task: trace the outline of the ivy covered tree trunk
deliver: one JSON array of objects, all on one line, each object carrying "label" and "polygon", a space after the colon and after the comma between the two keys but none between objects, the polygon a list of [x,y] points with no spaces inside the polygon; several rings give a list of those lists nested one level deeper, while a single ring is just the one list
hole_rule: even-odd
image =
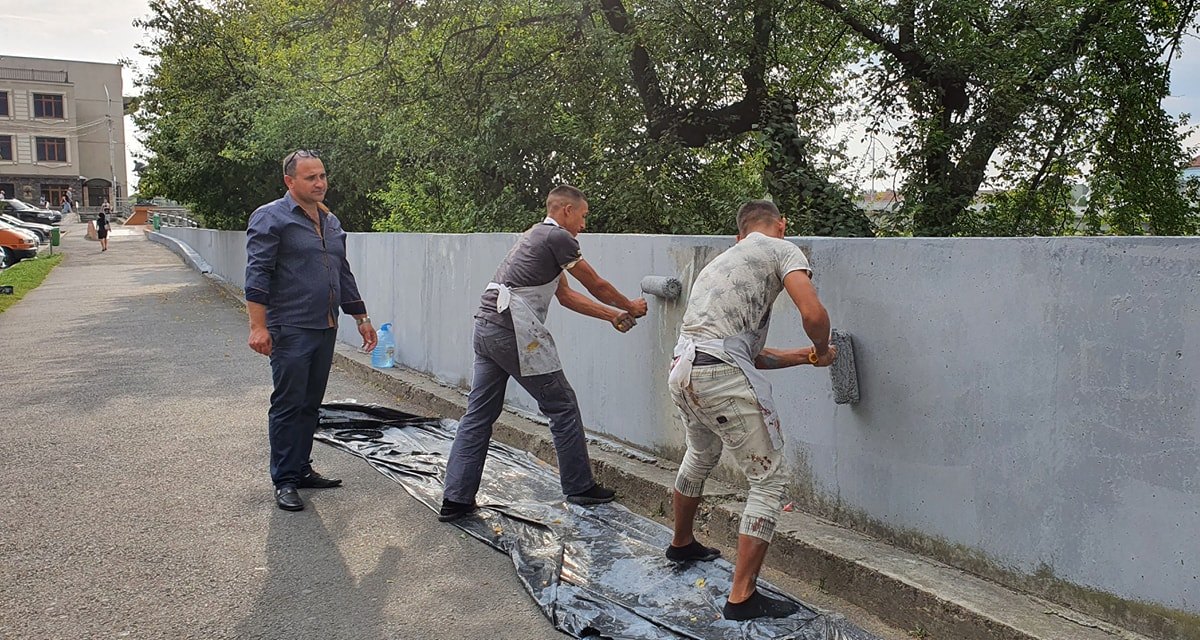
[{"label": "ivy covered tree trunk", "polygon": [[874,228],[868,217],[849,199],[844,191],[832,182],[811,163],[809,151],[810,143],[798,130],[794,102],[785,98],[775,98],[764,112],[763,138],[768,160],[764,178],[769,193],[791,224],[788,232],[808,236],[874,237]]}]

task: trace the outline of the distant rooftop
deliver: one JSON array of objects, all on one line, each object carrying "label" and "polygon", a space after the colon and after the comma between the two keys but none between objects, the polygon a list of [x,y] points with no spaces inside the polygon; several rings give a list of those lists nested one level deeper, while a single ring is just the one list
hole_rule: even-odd
[{"label": "distant rooftop", "polygon": [[1192,159],[1187,168],[1200,168],[1200,156],[1196,156],[1196,157]]},{"label": "distant rooftop", "polygon": [[69,82],[67,71],[63,70],[52,71],[23,68],[0,67],[0,80],[34,81],[45,82],[65,83]]}]

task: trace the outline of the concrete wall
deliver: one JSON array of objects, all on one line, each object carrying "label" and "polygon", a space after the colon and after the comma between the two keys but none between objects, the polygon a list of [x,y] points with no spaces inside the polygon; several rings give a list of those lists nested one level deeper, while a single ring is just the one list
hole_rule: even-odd
[{"label": "concrete wall", "polygon": [[[797,239],[815,265],[817,286],[836,326],[854,333],[863,400],[855,407],[833,405],[828,373],[805,367],[771,373],[797,492],[855,518],[981,553],[1003,568],[1029,575],[1039,571],[1125,598],[1200,614],[1200,418],[1200,238],[1065,238],[1061,239]],[[512,234],[446,235],[351,234],[351,261],[373,319],[397,325],[400,361],[457,386],[469,383],[471,318],[481,290],[513,240]],[[629,335],[618,334],[604,323],[552,308],[550,323],[590,428],[665,454],[678,454],[684,442],[665,388],[666,369],[683,306],[651,300],[650,313]],[[732,242],[727,238],[582,235],[584,254],[600,273],[631,295],[644,274],[677,275],[687,286],[705,263]],[[170,229],[164,231],[190,244],[230,281],[243,282],[244,233]],[[776,307],[769,345],[807,345],[797,314],[783,299]],[[511,402],[532,409],[529,397],[512,387]],[[348,342],[357,337],[348,322],[340,336]]]}]

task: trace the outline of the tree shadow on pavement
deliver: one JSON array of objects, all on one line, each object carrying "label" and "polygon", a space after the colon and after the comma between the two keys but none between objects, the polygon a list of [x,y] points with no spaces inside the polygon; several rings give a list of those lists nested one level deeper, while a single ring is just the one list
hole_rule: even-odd
[{"label": "tree shadow on pavement", "polygon": [[367,640],[384,636],[384,607],[388,601],[391,580],[395,578],[401,558],[400,549],[388,546],[381,551],[374,569],[357,580],[341,556],[334,537],[328,530],[314,505],[310,502],[304,512],[290,513],[273,508],[266,543],[266,578],[249,615],[238,624],[235,638],[351,638]]}]

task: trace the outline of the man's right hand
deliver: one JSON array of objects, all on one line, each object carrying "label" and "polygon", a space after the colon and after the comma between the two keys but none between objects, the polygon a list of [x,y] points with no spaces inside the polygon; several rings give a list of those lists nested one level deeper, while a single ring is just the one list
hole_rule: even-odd
[{"label": "man's right hand", "polygon": [[816,367],[826,367],[831,365],[836,360],[837,354],[837,348],[831,345],[827,349],[823,355],[818,353],[814,349],[813,353],[817,353],[817,361],[812,363]]},{"label": "man's right hand", "polygon": [[248,343],[250,348],[254,351],[263,355],[270,356],[272,348],[272,343],[270,334],[266,327],[252,327],[249,334]]},{"label": "man's right hand", "polygon": [[648,308],[647,303],[644,297],[642,297],[631,300],[629,306],[626,310],[635,318],[639,318],[646,315]]}]

